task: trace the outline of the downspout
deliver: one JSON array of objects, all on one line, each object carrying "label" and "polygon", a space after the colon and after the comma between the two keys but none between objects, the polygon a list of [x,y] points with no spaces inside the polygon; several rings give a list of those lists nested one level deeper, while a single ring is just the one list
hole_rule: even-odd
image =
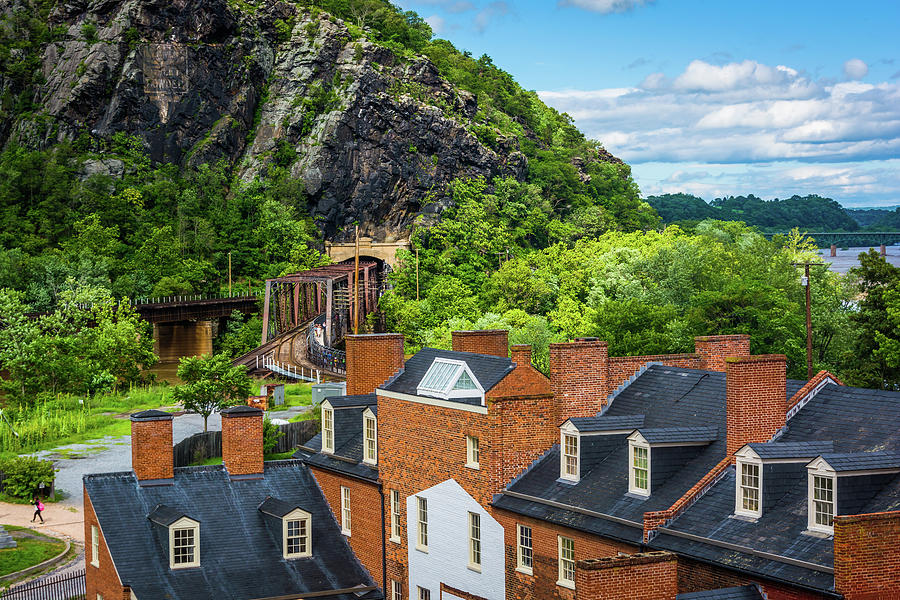
[{"label": "downspout", "polygon": [[382,484],[379,484],[379,492],[381,499],[381,512],[382,526],[381,530],[382,536],[382,587],[385,598],[388,598],[390,593],[387,589],[386,556],[385,517],[385,497]]}]

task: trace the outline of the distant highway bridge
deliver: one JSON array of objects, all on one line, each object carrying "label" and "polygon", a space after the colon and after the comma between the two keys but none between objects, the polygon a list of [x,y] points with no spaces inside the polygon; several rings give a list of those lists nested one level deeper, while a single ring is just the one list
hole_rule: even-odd
[{"label": "distant highway bridge", "polygon": [[[831,246],[874,246],[891,245],[900,243],[900,232],[803,232],[808,236],[814,239],[820,248],[825,248]],[[790,235],[789,231],[764,233],[765,238],[771,239],[776,235]]]}]

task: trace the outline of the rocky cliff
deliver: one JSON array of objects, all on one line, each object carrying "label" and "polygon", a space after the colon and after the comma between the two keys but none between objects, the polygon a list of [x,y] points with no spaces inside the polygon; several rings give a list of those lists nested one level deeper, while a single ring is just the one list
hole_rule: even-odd
[{"label": "rocky cliff", "polygon": [[[260,8],[217,0],[70,0],[53,8],[50,25],[63,33],[42,49],[42,78],[33,97],[37,110],[0,130],[4,143],[14,140],[32,146],[45,146],[89,132],[96,138],[108,139],[118,131],[140,136],[154,161],[192,165],[227,160],[244,181],[266,175],[276,164],[304,182],[311,214],[322,216],[326,235],[338,239],[343,228],[358,219],[365,234],[388,240],[402,236],[416,214],[437,212],[446,202],[446,184],[458,176],[526,175],[527,163],[515,137],[501,137],[490,148],[471,133],[479,111],[476,97],[447,83],[427,59],[401,55],[367,39],[366,30],[348,26],[331,15],[272,0]],[[92,162],[92,172],[103,171],[104,162]]]}]

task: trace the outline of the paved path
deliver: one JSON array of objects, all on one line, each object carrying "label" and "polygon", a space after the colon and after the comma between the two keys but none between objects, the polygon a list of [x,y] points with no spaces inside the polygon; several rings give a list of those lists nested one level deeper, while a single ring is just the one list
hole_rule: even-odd
[{"label": "paved path", "polygon": [[84,535],[81,509],[59,503],[45,504],[45,509],[43,513],[44,523],[31,523],[34,510],[32,505],[27,505],[0,503],[0,523],[30,528],[39,531],[45,531],[49,535],[57,537],[64,537],[79,543],[83,543]]}]

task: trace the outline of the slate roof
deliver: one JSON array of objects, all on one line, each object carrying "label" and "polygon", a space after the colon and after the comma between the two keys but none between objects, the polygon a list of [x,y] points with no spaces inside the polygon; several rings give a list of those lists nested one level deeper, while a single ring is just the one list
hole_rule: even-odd
[{"label": "slate roof", "polygon": [[581,433],[586,433],[607,431],[628,430],[638,429],[644,425],[644,415],[625,415],[621,416],[611,416],[575,417],[568,419],[576,428]]},{"label": "slate roof", "polygon": [[[667,428],[700,428],[707,439],[715,429],[716,435],[709,445],[654,449],[651,454],[651,495],[646,498],[628,494],[628,455],[627,434],[581,437],[581,479],[576,485],[559,480],[560,461],[558,445],[547,452],[525,473],[507,487],[510,492],[526,496],[499,495],[492,504],[496,507],[595,534],[638,544],[642,541],[644,512],[667,509],[725,456],[725,373],[652,365],[622,390],[600,416],[591,418],[600,423],[607,419],[644,415],[643,427],[650,429]],[[786,399],[802,386],[803,382],[788,380]]]},{"label": "slate roof", "polygon": [[[84,476],[84,484],[122,583],[131,587],[138,598],[168,598],[174,600],[242,600],[345,589],[359,585],[372,586],[376,585],[352,552],[311,472],[299,461],[266,462],[262,479],[231,481],[222,465],[176,468],[172,485],[140,487],[132,471]],[[169,567],[166,535],[146,517],[160,504],[200,522],[200,567],[173,571]],[[312,515],[312,557],[285,561],[282,552],[281,529],[259,511],[258,507],[269,496],[300,506]],[[377,589],[360,596],[366,599],[381,599],[384,595]],[[326,597],[341,600],[358,600],[354,593]]]},{"label": "slate roof", "polygon": [[718,437],[718,428],[714,427],[670,427],[668,428],[641,428],[637,430],[641,435],[649,444],[674,443],[699,443],[715,441]]},{"label": "slate roof", "polygon": [[[464,361],[486,393],[495,386],[510,372],[515,368],[514,363],[508,358],[481,354],[435,349],[425,347],[406,361],[403,371],[379,388],[389,391],[417,396],[417,389],[420,382],[428,370],[435,358],[441,358]],[[467,404],[481,405],[481,399],[477,397],[471,398],[451,398],[446,401]]]},{"label": "slate roof", "polygon": [[183,517],[188,516],[184,512],[162,504],[158,504],[154,509],[147,517],[151,521],[163,526],[168,526],[174,523]]},{"label": "slate roof", "polygon": [[376,413],[377,407],[377,398],[375,394],[344,396],[330,397],[326,399],[334,409],[335,446],[333,454],[321,453],[322,443],[321,432],[306,442],[292,457],[304,460],[307,464],[370,481],[378,481],[378,467],[363,463],[363,414],[367,408]]},{"label": "slate roof", "polygon": [[[669,550],[701,560],[825,592],[833,591],[833,541],[831,537],[806,533],[808,482],[806,465],[804,461],[770,466],[774,470],[770,476],[763,472],[763,508],[761,518],[754,520],[734,517],[735,491],[735,469],[730,467],[724,477],[668,526],[662,528],[650,544],[651,548]],[[828,384],[789,421],[784,432],[774,443],[752,445],[755,452],[767,458],[809,457],[812,450],[832,448],[830,452],[814,454],[830,458],[839,466],[850,470],[892,468],[900,467],[900,429],[900,392],[847,387]],[[876,477],[851,477],[838,479],[837,514],[866,513],[900,509],[900,477],[889,474]],[[762,551],[776,556],[766,558],[753,551]],[[723,547],[723,543],[741,547],[736,550]]]},{"label": "slate roof", "polygon": [[800,459],[807,458],[811,459],[823,454],[833,452],[834,443],[830,441],[792,442],[783,442],[779,441],[772,443],[752,443],[747,445],[763,460],[774,459]]},{"label": "slate roof", "polygon": [[747,586],[724,588],[713,590],[678,594],[675,600],[764,600],[758,587],[754,585],[747,585]]}]

